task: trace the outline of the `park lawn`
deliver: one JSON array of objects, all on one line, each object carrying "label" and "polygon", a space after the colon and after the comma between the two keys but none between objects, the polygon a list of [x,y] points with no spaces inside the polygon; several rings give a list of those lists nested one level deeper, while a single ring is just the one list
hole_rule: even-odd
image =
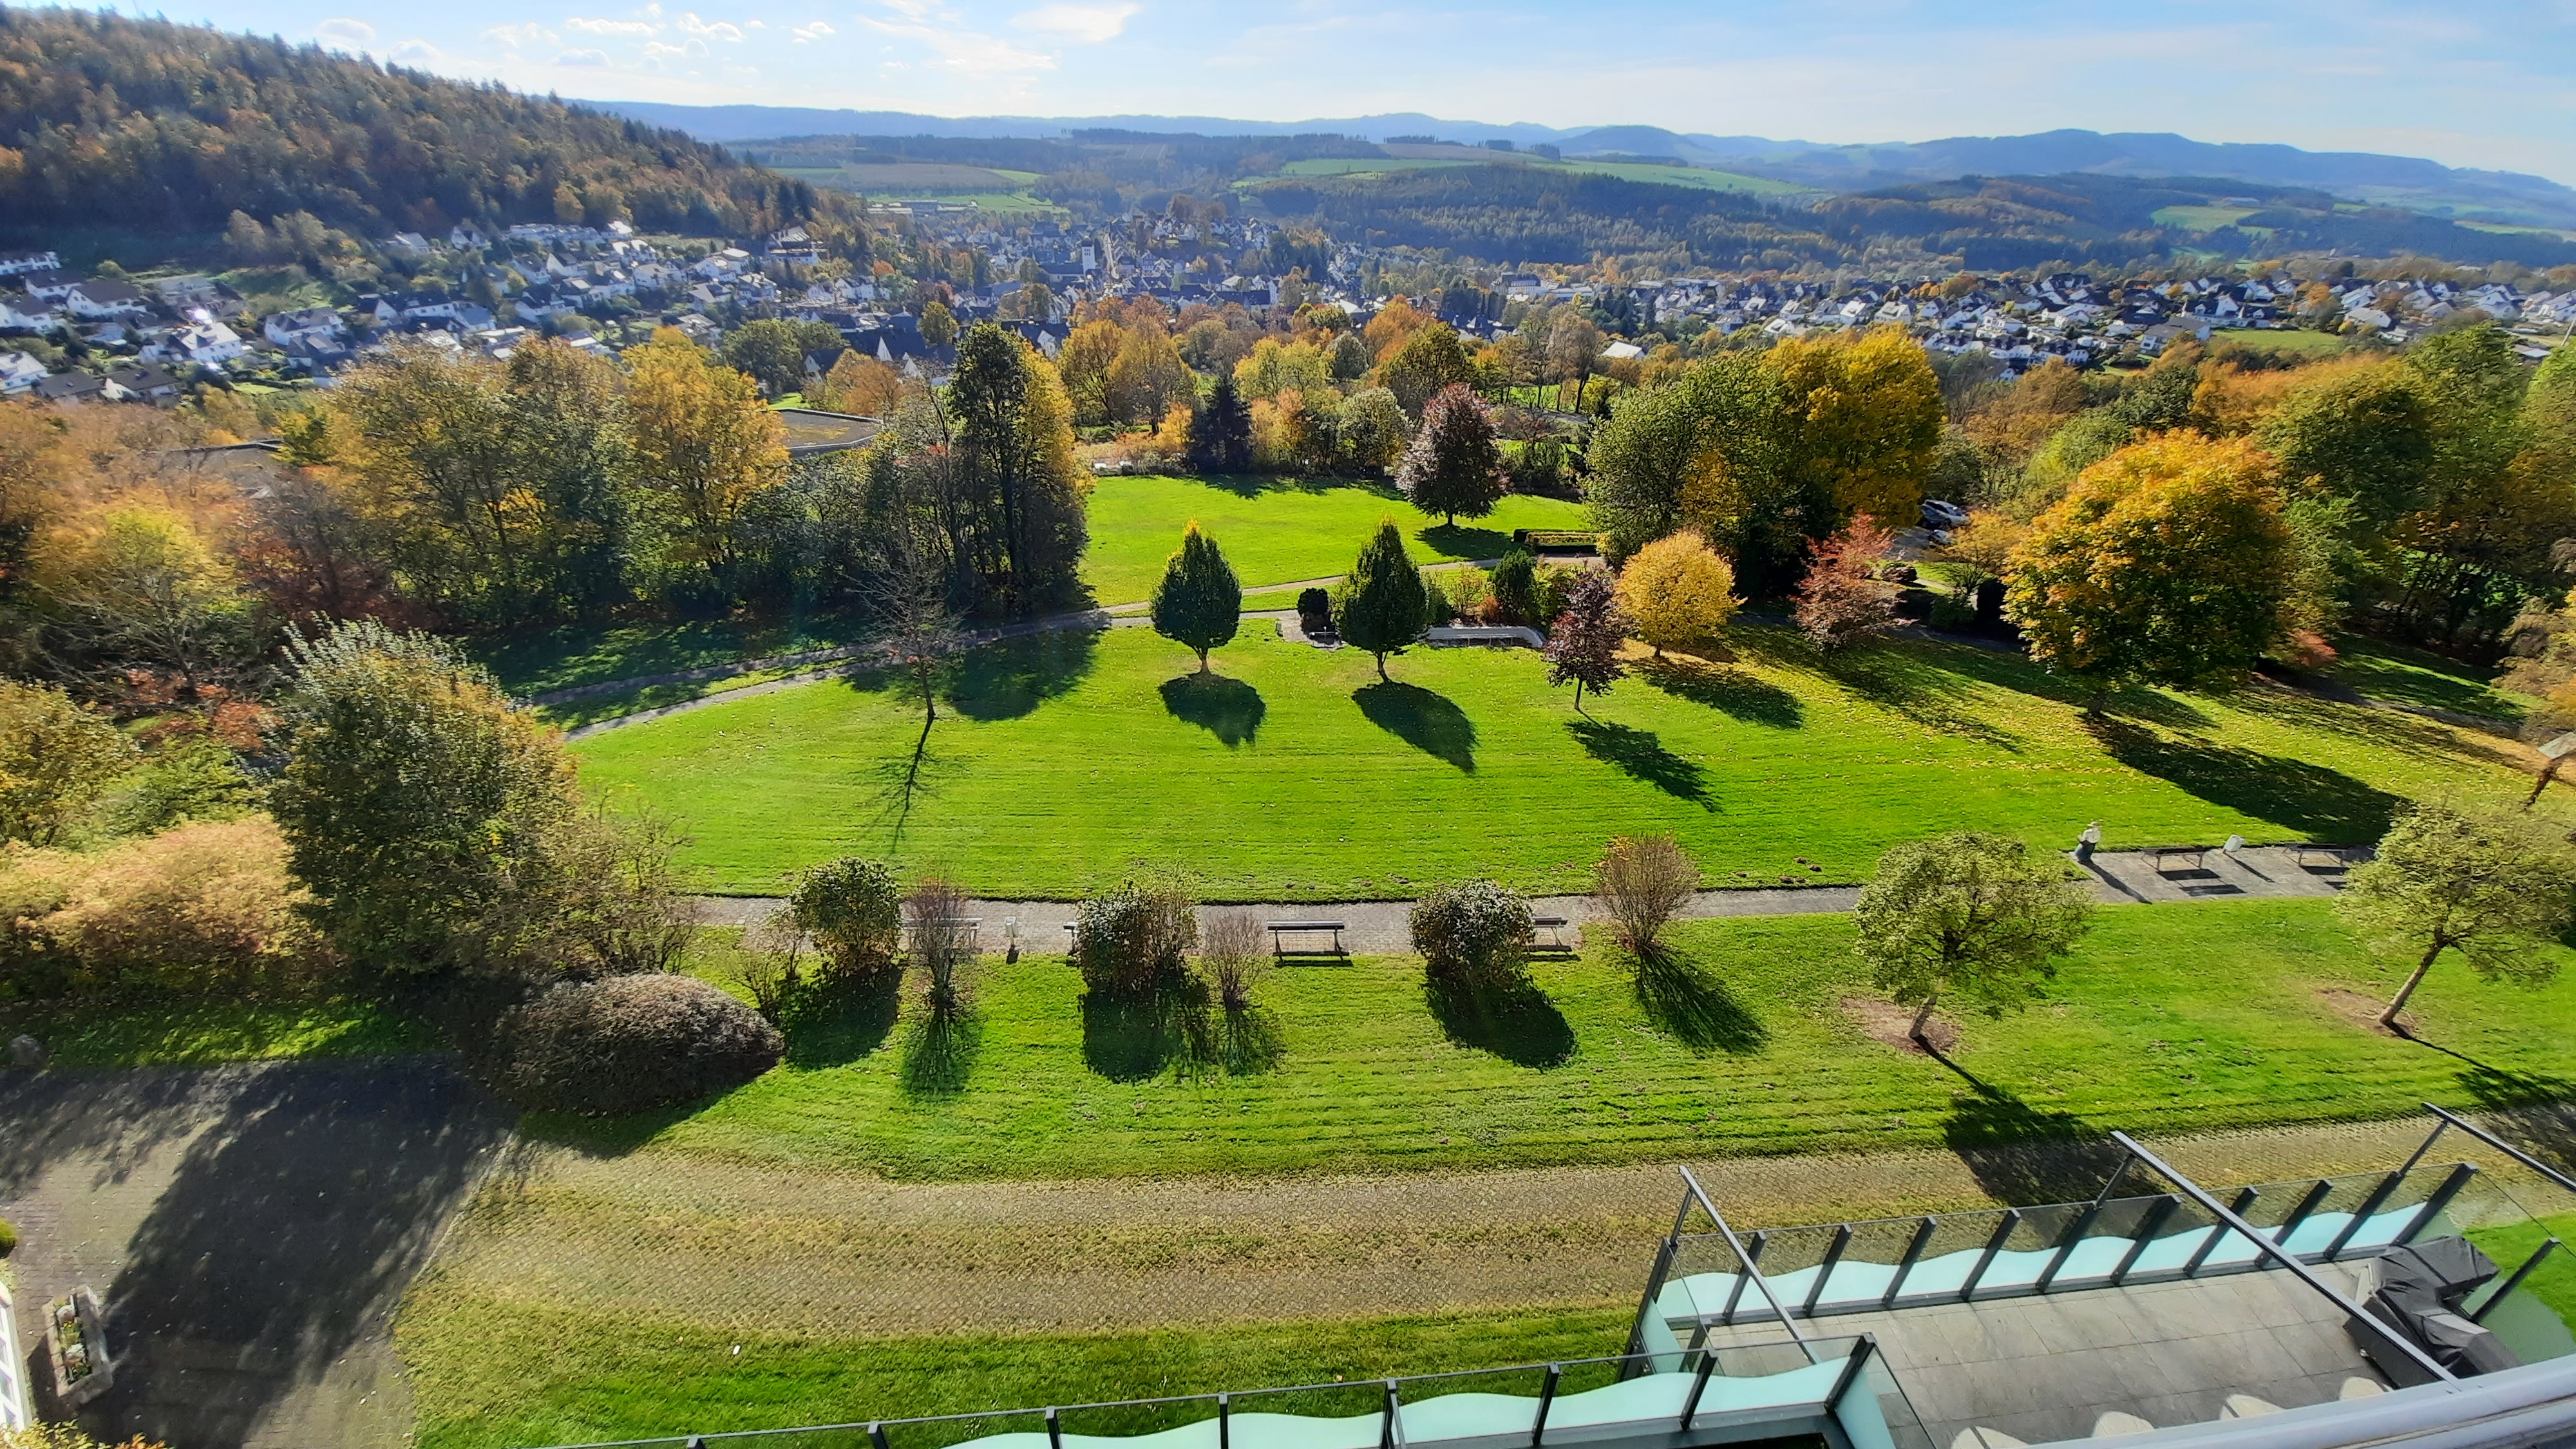
[{"label": "park lawn", "polygon": [[1517,528],[1578,529],[1584,526],[1582,504],[1554,498],[1508,495],[1487,518],[1448,525],[1419,511],[1387,486],[1338,481],[1256,477],[1212,479],[1164,476],[1100,477],[1088,503],[1090,542],[1082,574],[1100,605],[1145,601],[1192,519],[1218,541],[1246,589],[1343,574],[1383,519],[1394,518],[1415,547],[1418,560],[1498,558],[1510,548],[1510,533]]},{"label": "park lawn", "polygon": [[[1349,1380],[1355,1387],[1282,1408],[1348,1415],[1374,1408],[1383,1377],[1616,1355],[1622,1353],[1634,1306],[1529,1309],[1400,1318],[1295,1321],[1092,1334],[952,1335],[887,1338],[791,1337],[580,1311],[460,1292],[433,1268],[409,1294],[394,1336],[418,1403],[417,1442],[424,1449],[493,1449],[989,1411]],[[1028,1424],[983,1419],[895,1432],[897,1449],[925,1449]],[[1066,1415],[1067,1433],[1131,1433],[1163,1426],[1128,1414]],[[1487,1389],[1533,1393],[1523,1375]],[[1595,1386],[1577,1377],[1599,1369],[1569,1369],[1567,1388]]]},{"label": "park lawn", "polygon": [[65,1067],[122,1067],[164,1065],[203,1065],[272,1058],[361,1056],[432,1050],[442,1045],[431,1029],[400,1011],[357,995],[331,995],[303,999],[259,1002],[201,1002],[154,1007],[120,1003],[0,1003],[0,1038],[30,1033],[45,1045],[51,1065]]},{"label": "park lawn", "polygon": [[2500,671],[2388,641],[2352,636],[2336,641],[2337,659],[2325,672],[2332,678],[2374,698],[2518,723],[2537,700],[2494,684]]},{"label": "park lawn", "polygon": [[[1418,960],[1399,956],[1275,971],[1248,1021],[1086,1001],[1077,975],[1059,954],[981,963],[968,1027],[945,1039],[924,1029],[916,995],[887,986],[787,1020],[788,1061],[760,1079],[696,1106],[603,1123],[531,1117],[527,1130],[589,1150],[710,1155],[752,1165],[824,1165],[913,1180],[1470,1169],[1932,1146],[1960,1149],[2121,1129],[2154,1133],[2405,1114],[2429,1099],[2459,1106],[2576,1094],[2576,974],[2536,991],[2486,985],[2457,963],[2439,967],[2410,1006],[2421,1043],[2369,1031],[2355,1017],[2392,991],[2401,973],[2358,947],[2323,900],[2106,907],[2039,1007],[1999,1020],[1969,1019],[1950,1066],[1869,1037],[1844,1003],[1869,995],[1844,915],[1690,921],[1675,928],[1681,967],[1640,986],[1613,947],[1531,965],[1532,989],[1460,999],[1427,994]],[[729,939],[713,938],[700,967],[719,979]]]},{"label": "park lawn", "polygon": [[1140,869],[1186,868],[1206,900],[1280,901],[1412,898],[1428,883],[1484,874],[1529,891],[1583,891],[1603,841],[1616,834],[1673,833],[1715,885],[1862,880],[1888,845],[1942,829],[1984,828],[2061,850],[2094,818],[2111,848],[2224,840],[2374,842],[2399,800],[2438,790],[2500,801],[2519,796],[2518,746],[2429,720],[2258,685],[2225,699],[2143,691],[2114,702],[2113,718],[2086,722],[2079,697],[2021,657],[1955,644],[1885,642],[1822,665],[1783,629],[1749,624],[1732,630],[1735,664],[1669,661],[1576,712],[1530,650],[1418,649],[1393,659],[1382,684],[1366,654],[1283,642],[1270,621],[1249,621],[1200,679],[1190,652],[1141,628],[1054,632],[974,651],[915,762],[922,716],[880,677],[836,678],[627,727],[575,742],[587,784],[673,816],[690,836],[679,865],[697,889],[772,895],[788,874],[851,852],[949,872],[986,897],[1077,899]]}]

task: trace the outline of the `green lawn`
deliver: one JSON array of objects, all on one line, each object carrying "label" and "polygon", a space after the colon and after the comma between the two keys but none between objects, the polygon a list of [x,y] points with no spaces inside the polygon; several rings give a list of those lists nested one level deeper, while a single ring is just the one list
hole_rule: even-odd
[{"label": "green lawn", "polygon": [[1100,478],[1089,503],[1091,542],[1083,573],[1100,604],[1146,600],[1191,519],[1218,541],[1247,589],[1345,573],[1381,520],[1393,517],[1413,541],[1418,560],[1496,558],[1506,551],[1515,528],[1581,528],[1583,505],[1561,499],[1507,496],[1489,517],[1448,526],[1421,513],[1386,486],[1279,478],[1206,479],[1160,476]]},{"label": "green lawn", "polygon": [[[1411,957],[1281,969],[1266,983],[1250,1020],[1195,1019],[1184,1002],[1147,1010],[1089,1002],[1061,955],[982,963],[965,1047],[944,1056],[891,986],[789,1018],[790,1060],[767,1076],[699,1106],[603,1124],[531,1119],[532,1131],[614,1151],[705,1153],[752,1163],[839,1165],[907,1179],[1027,1178],[1495,1167],[1922,1146],[1961,1148],[2115,1127],[2162,1133],[2276,1122],[2402,1115],[2422,1103],[2576,1094],[2576,974],[2536,992],[2484,984],[2456,964],[2439,969],[2410,1007],[2427,1047],[2364,1029],[2345,1013],[2392,991],[2399,974],[2358,948],[2321,900],[2108,907],[2042,1007],[1998,1021],[1971,1019],[1953,1056],[1984,1092],[1933,1059],[1869,1039],[1841,1005],[1868,992],[1842,915],[1699,921],[1678,927],[1682,966],[1641,988],[1613,950],[1533,963],[1533,992],[1464,999],[1430,996]],[[719,938],[707,944],[707,968],[732,947]]]},{"label": "green lawn", "polygon": [[727,619],[689,622],[599,623],[568,625],[508,637],[465,640],[469,654],[492,669],[506,688],[523,697],[571,687],[733,663],[742,659],[832,647],[856,641],[862,635],[858,623],[833,615],[796,620]]},{"label": "green lawn", "polygon": [[2145,692],[2117,702],[2115,718],[2087,724],[2076,698],[2023,658],[1961,645],[1887,644],[1820,666],[1781,629],[1745,625],[1730,634],[1743,658],[1729,667],[1677,661],[1625,682],[1579,717],[1530,651],[1417,650],[1394,659],[1382,685],[1364,654],[1285,644],[1267,621],[1251,622],[1200,680],[1189,652],[1140,628],[1041,635],[972,654],[916,766],[920,715],[877,679],[833,680],[706,708],[577,742],[587,783],[673,814],[693,837],[680,862],[701,889],[774,894],[786,875],[845,852],[891,857],[907,869],[937,866],[989,896],[1076,898],[1142,867],[1187,867],[1210,900],[1410,898],[1426,883],[1486,873],[1528,890],[1584,890],[1602,842],[1616,833],[1674,832],[1714,884],[1862,880],[1890,843],[1942,829],[1981,826],[2061,849],[2097,817],[2112,848],[2224,840],[2375,841],[2397,799],[2440,789],[2511,799],[2523,786],[2501,742],[2415,717],[2259,686],[2227,699]]},{"label": "green lawn", "polygon": [[376,1002],[355,996],[329,996],[290,1001],[183,1004],[156,1008],[122,1003],[0,1003],[0,1039],[28,1032],[45,1044],[52,1065],[71,1067],[198,1065],[271,1058],[372,1055],[433,1049],[441,1044],[427,1027]]},{"label": "green lawn", "polygon": [[2493,685],[2499,671],[2386,641],[2351,635],[2336,642],[2338,659],[2326,672],[2330,677],[2376,698],[2519,723],[2534,700]]},{"label": "green lawn", "polygon": [[[1415,1318],[1305,1321],[1086,1335],[971,1335],[868,1339],[785,1337],[485,1300],[449,1290],[433,1268],[407,1300],[395,1337],[419,1404],[418,1441],[423,1449],[489,1449],[961,1413],[1351,1380],[1352,1389],[1295,1405],[1294,1411],[1345,1414],[1374,1408],[1377,1378],[1509,1364],[1604,1357],[1622,1352],[1634,1307],[1508,1311]],[[925,1449],[1028,1423],[973,1420],[897,1433],[897,1449]],[[1130,1433],[1162,1427],[1165,1419],[1067,1415],[1067,1433]],[[1593,1386],[1579,1378],[1569,1370],[1566,1388]]]}]

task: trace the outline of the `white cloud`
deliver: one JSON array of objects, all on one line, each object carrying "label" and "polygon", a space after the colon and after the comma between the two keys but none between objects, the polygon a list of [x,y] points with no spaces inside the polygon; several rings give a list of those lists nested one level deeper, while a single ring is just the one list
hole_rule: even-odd
[{"label": "white cloud", "polygon": [[605,51],[595,49],[569,49],[560,53],[553,62],[556,66],[583,68],[605,68],[611,63]]},{"label": "white cloud", "polygon": [[391,59],[397,62],[414,65],[429,65],[442,58],[439,49],[424,40],[415,38],[403,42],[392,51]]},{"label": "white cloud", "polygon": [[677,44],[670,44],[658,41],[648,41],[643,48],[644,57],[649,60],[668,58],[697,58],[709,55],[709,48],[702,39],[691,38]]},{"label": "white cloud", "polygon": [[1085,44],[1103,43],[1122,33],[1129,19],[1141,8],[1135,3],[1088,4],[1062,3],[1058,0],[1017,15],[1013,23],[1025,29]]},{"label": "white cloud", "polygon": [[728,22],[706,23],[692,11],[681,14],[677,24],[683,34],[704,39],[716,39],[739,44],[744,38],[743,30]]},{"label": "white cloud", "polygon": [[490,28],[482,33],[482,38],[515,49],[523,45],[554,42],[560,37],[537,24],[531,22],[523,25],[507,25]]},{"label": "white cloud", "polygon": [[[881,33],[913,40],[935,54],[934,67],[961,74],[990,75],[1056,69],[1057,61],[1053,55],[1024,48],[999,38],[931,23],[931,7],[922,0],[880,0],[887,8],[906,18],[899,20],[884,20],[861,15],[861,23]],[[935,18],[944,21],[952,18],[941,14]]]},{"label": "white cloud", "polygon": [[567,30],[589,34],[607,36],[650,36],[658,33],[661,27],[653,22],[641,20],[615,20],[602,18],[568,17],[563,24]]},{"label": "white cloud", "polygon": [[835,34],[835,30],[825,21],[817,20],[808,25],[794,27],[791,33],[797,43],[803,43],[823,37]]},{"label": "white cloud", "polygon": [[334,17],[323,20],[316,28],[316,37],[328,41],[339,41],[354,45],[364,45],[372,42],[376,34],[373,26],[360,20],[344,17]]}]

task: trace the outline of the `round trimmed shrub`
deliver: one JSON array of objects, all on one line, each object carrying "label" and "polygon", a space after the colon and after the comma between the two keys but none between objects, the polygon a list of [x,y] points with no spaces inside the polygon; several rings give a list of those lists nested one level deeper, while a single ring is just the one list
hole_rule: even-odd
[{"label": "round trimmed shrub", "polygon": [[777,1031],[741,1001],[704,981],[677,975],[639,974],[559,986],[505,1015],[500,1024],[501,1064],[496,1085],[502,1095],[519,1108],[601,1115],[628,1113],[695,1100],[759,1076],[780,1061],[785,1044]]},{"label": "round trimmed shrub", "polygon": [[1416,902],[1409,919],[1414,946],[1432,973],[1489,980],[1516,976],[1523,970],[1534,918],[1526,898],[1492,881],[1478,880],[1439,888]]},{"label": "round trimmed shrub", "polygon": [[841,857],[814,868],[800,880],[788,906],[795,926],[813,938],[829,975],[850,976],[870,974],[893,965],[901,951],[901,887],[885,864],[856,857]]},{"label": "round trimmed shrub", "polygon": [[1173,888],[1146,888],[1129,881],[1110,894],[1081,903],[1077,912],[1073,959],[1088,989],[1115,994],[1138,994],[1175,978],[1184,970],[1184,955],[1198,943],[1196,908],[1186,892]]}]

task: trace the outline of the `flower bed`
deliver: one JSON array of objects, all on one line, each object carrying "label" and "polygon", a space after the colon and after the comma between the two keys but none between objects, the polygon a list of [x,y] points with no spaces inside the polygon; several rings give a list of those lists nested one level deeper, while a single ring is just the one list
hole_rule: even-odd
[{"label": "flower bed", "polygon": [[52,1396],[62,1408],[78,1408],[106,1391],[114,1376],[98,1301],[90,1289],[82,1287],[48,1305],[46,1320],[46,1361],[52,1370]]}]

